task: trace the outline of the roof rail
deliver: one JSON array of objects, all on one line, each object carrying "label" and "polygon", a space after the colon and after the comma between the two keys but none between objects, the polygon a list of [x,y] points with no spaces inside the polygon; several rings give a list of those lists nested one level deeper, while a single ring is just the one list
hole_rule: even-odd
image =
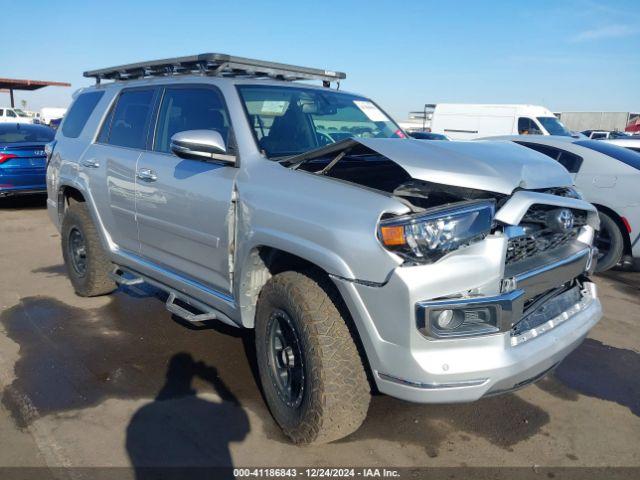
[{"label": "roof rail", "polygon": [[95,78],[98,84],[102,79],[119,80],[129,80],[149,77],[196,73],[217,76],[255,78],[268,78],[285,81],[308,80],[321,80],[326,88],[332,83],[346,78],[346,73],[264,61],[216,53],[203,54],[128,64],[119,66],[88,71],[83,73],[84,77]]}]

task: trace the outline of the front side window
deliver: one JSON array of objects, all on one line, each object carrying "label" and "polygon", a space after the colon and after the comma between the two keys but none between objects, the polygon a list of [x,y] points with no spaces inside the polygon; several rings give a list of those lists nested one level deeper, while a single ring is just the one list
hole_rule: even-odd
[{"label": "front side window", "polygon": [[5,111],[7,112],[7,116],[10,117],[15,118],[17,116],[14,111],[10,110]]},{"label": "front side window", "polygon": [[166,88],[163,98],[156,129],[154,151],[169,153],[171,138],[175,133],[190,130],[197,130],[202,129],[219,131],[228,148],[230,147],[231,131],[228,113],[221,95],[217,89],[192,87]]},{"label": "front side window", "polygon": [[136,89],[132,90],[123,90],[118,98],[116,106],[109,115],[106,120],[98,140],[112,145],[131,148],[144,149],[147,143],[147,134],[153,108],[153,102],[155,93],[155,89]]},{"label": "front side window", "polygon": [[65,117],[62,128],[62,132],[65,137],[73,138],[77,138],[80,134],[92,112],[93,112],[97,104],[105,92],[94,91],[82,94],[76,99]]},{"label": "front side window", "polygon": [[296,155],[352,137],[369,138],[403,138],[404,134],[397,125],[371,101],[363,97],[341,93],[328,89],[322,90],[300,87],[286,87],[255,85],[246,85],[237,87],[250,124],[252,128],[260,150],[269,158],[273,158]]},{"label": "front side window", "polygon": [[535,121],[530,118],[524,117],[520,117],[518,120],[518,133],[521,135],[541,135],[542,133]]}]

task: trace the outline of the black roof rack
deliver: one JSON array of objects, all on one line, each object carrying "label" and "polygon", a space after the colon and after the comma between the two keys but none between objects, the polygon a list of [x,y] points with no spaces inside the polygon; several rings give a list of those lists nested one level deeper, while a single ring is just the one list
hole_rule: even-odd
[{"label": "black roof rack", "polygon": [[197,55],[142,62],[83,72],[84,77],[95,78],[98,84],[101,79],[120,80],[129,80],[157,76],[165,76],[194,73],[219,76],[257,78],[268,78],[286,81],[307,80],[322,80],[323,84],[328,87],[332,81],[336,82],[347,77],[345,73],[264,61],[216,53],[207,53]]}]

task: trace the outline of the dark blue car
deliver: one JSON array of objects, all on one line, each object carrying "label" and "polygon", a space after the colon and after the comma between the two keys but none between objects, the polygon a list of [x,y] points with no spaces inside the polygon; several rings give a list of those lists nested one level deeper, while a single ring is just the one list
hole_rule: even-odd
[{"label": "dark blue car", "polygon": [[46,164],[45,145],[54,139],[55,130],[42,125],[28,124],[0,123],[0,197],[22,194],[42,193],[46,192]]}]

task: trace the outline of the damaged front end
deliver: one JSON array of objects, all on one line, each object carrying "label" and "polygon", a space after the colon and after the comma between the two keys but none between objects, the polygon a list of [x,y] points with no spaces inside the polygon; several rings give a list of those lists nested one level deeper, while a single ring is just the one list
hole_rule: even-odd
[{"label": "damaged front end", "polygon": [[507,262],[522,260],[528,256],[561,246],[576,238],[581,227],[587,224],[587,214],[574,209],[571,213],[576,219],[567,231],[557,231],[547,225],[557,209],[554,205],[536,205],[523,214],[523,224],[517,228],[510,228],[520,222],[496,221],[496,215],[513,197],[514,192],[524,191],[575,199],[580,196],[571,188],[571,177],[559,164],[542,155],[509,142],[422,142],[413,140],[365,139],[353,138],[283,161],[288,167],[373,189],[398,200],[410,209],[410,213],[401,215],[382,212],[378,230],[378,239],[385,248],[401,257],[406,265],[431,263],[454,251],[497,233],[512,237],[508,247]]},{"label": "damaged front end", "polygon": [[494,142],[426,142],[403,140],[352,139],[282,162],[288,167],[358,185],[399,200],[409,211],[380,212],[376,233],[379,244],[398,259],[397,266],[378,284],[333,277],[335,282],[361,325],[369,325],[375,339],[367,347],[379,391],[412,401],[432,403],[470,401],[488,395],[518,388],[541,377],[575,348],[602,315],[594,284],[589,279],[596,256],[592,243],[598,224],[597,211],[573,190],[571,177],[558,163],[538,153],[510,144]]}]

